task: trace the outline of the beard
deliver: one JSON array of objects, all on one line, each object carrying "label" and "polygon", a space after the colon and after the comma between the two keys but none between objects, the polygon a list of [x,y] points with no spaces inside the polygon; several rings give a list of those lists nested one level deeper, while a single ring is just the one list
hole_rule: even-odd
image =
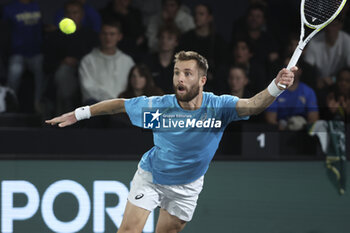
[{"label": "beard", "polygon": [[178,90],[179,85],[175,86],[173,86],[176,97],[178,101],[188,102],[192,100],[197,96],[199,95],[200,88],[199,85],[195,85],[191,87],[189,91],[188,91],[186,87],[182,86],[182,88],[187,92],[184,94],[180,94],[178,93],[179,89]]}]

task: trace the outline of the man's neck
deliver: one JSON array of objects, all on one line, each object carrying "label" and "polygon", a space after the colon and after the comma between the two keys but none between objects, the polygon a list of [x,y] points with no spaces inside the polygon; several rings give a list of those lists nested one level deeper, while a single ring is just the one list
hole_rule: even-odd
[{"label": "man's neck", "polygon": [[108,55],[113,55],[117,52],[117,48],[116,47],[110,48],[102,48],[101,46],[100,50],[103,54]]},{"label": "man's neck", "polygon": [[334,46],[339,36],[339,31],[337,34],[333,36],[329,35],[326,34],[325,36],[326,40],[326,44],[331,47]]},{"label": "man's neck", "polygon": [[205,37],[209,36],[210,32],[210,29],[208,25],[200,27],[199,27],[195,29],[196,34],[201,37]]},{"label": "man's neck", "polygon": [[187,101],[178,101],[179,105],[185,110],[196,110],[200,108],[202,104],[203,96],[203,91],[200,91],[200,92],[195,98],[190,101],[186,102]]}]

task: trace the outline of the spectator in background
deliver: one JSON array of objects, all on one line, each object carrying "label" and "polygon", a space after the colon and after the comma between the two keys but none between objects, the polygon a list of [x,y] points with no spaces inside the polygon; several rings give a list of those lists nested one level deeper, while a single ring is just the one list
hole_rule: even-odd
[{"label": "spectator in background", "polygon": [[235,25],[232,32],[232,44],[237,38],[241,38],[243,37],[247,38],[252,46],[252,51],[255,58],[259,60],[263,64],[268,65],[274,62],[278,59],[278,47],[277,42],[273,37],[266,29],[266,10],[264,5],[258,3],[250,6],[247,13],[244,24]]},{"label": "spectator in background", "polygon": [[343,68],[337,76],[336,83],[332,85],[329,91],[326,99],[327,109],[327,114],[324,119],[331,120],[346,120],[350,115],[350,68]]},{"label": "spectator in background", "polygon": [[207,58],[209,65],[209,70],[207,78],[206,90],[210,85],[212,90],[215,88],[213,84],[217,65],[223,63],[221,62],[227,58],[225,55],[227,50],[226,42],[223,39],[219,34],[215,32],[213,21],[214,20],[213,15],[212,9],[208,5],[204,4],[198,4],[195,8],[195,20],[196,28],[191,30],[187,32],[182,36],[180,41],[179,50],[188,50],[195,51]]},{"label": "spectator in background", "polygon": [[[230,59],[229,59],[227,64],[221,66],[219,76],[222,77],[227,77],[228,71],[232,65],[237,66],[244,68],[246,73],[250,80],[246,88],[250,92],[255,93],[264,89],[267,84],[267,79],[266,68],[253,57],[253,53],[251,49],[251,46],[248,40],[244,38],[240,38],[235,41],[231,55]],[[221,81],[221,85],[220,89],[222,90],[226,85],[226,79]]]},{"label": "spectator in background", "polygon": [[195,28],[195,24],[192,16],[186,11],[181,6],[181,0],[162,0],[162,11],[151,18],[147,28],[146,35],[148,39],[148,46],[151,51],[155,52],[159,48],[157,35],[160,27],[165,24],[175,24],[180,30],[182,34],[190,30]]},{"label": "spectator in background", "polygon": [[42,17],[41,12],[37,3],[31,0],[17,0],[3,8],[3,20],[8,23],[11,29],[11,44],[10,57],[8,63],[8,69],[7,86],[15,91],[16,95],[18,95],[21,79],[25,69],[26,68],[34,74],[35,82],[35,95],[34,99],[36,111],[40,111],[39,104],[42,95],[44,78],[43,71],[42,40],[43,42],[42,33]]},{"label": "spectator in background", "polygon": [[117,48],[118,44],[122,37],[120,22],[103,23],[100,35],[100,47],[93,49],[93,51],[84,57],[79,68],[79,75],[84,104],[92,104],[106,99],[117,98],[120,94],[127,86],[127,78],[130,70],[134,63],[132,58]]},{"label": "spectator in background", "polygon": [[160,12],[161,12],[162,6],[162,0],[146,0],[148,1],[142,0],[132,0],[131,5],[136,8],[140,10],[142,16],[142,20],[144,25],[148,25],[152,16]]},{"label": "spectator in background", "polygon": [[149,66],[156,85],[161,88],[164,92],[168,94],[173,93],[173,74],[174,64],[173,59],[178,43],[180,35],[180,31],[175,24],[166,24],[168,25],[163,25],[160,29],[158,33],[159,47],[158,52],[152,54],[150,58],[144,62]]},{"label": "spectator in background", "polygon": [[136,8],[130,6],[131,0],[113,0],[108,3],[106,7],[101,10],[101,15],[104,22],[117,21],[121,22],[121,29],[123,33],[123,39],[118,43],[119,48],[130,55],[138,60],[142,58],[147,49],[144,33],[145,33],[145,29],[142,21],[142,17],[140,11]]},{"label": "spectator in background", "polygon": [[54,75],[54,83],[56,92],[57,112],[59,114],[67,111],[75,107],[80,104],[80,99],[78,73],[78,68],[80,60],[98,44],[97,34],[92,30],[82,26],[82,20],[84,13],[83,6],[79,1],[71,0],[66,3],[64,7],[65,13],[65,17],[71,18],[75,22],[77,29],[75,33],[67,35],[58,30],[48,34],[46,49],[46,57],[45,62],[47,62],[46,67],[48,73]]},{"label": "spectator in background", "polygon": [[350,32],[350,9],[349,4],[345,4],[345,5],[341,13],[338,17],[341,17],[343,22],[343,26],[342,30],[347,33],[349,34]]},{"label": "spectator in background", "polygon": [[[313,89],[308,86],[299,80],[303,72],[300,68],[295,74],[294,80],[294,84],[286,90],[266,109],[265,116],[267,123],[271,124],[278,125],[280,130],[289,129],[294,130],[298,130],[308,123],[314,123],[319,119],[319,115],[316,95]],[[285,61],[285,66],[289,63],[289,57]]]},{"label": "spectator in background", "polygon": [[[312,88],[312,89],[316,90],[316,84],[317,78],[316,71],[315,67],[306,62],[304,58],[305,54],[306,48],[299,58],[297,66],[303,70],[302,75],[300,79],[306,84]],[[286,44],[285,48],[282,52],[284,58],[288,57],[291,58],[298,44],[299,40],[299,34],[296,34],[292,33],[289,37]],[[272,67],[269,79],[272,80],[273,78],[273,74],[274,74],[279,71],[280,67],[281,67],[285,66],[285,62],[283,59],[279,59]]]},{"label": "spectator in background", "polygon": [[305,53],[305,61],[311,65],[316,67],[317,71],[317,88],[321,90],[334,84],[336,75],[343,67],[350,66],[350,36],[346,33],[342,31],[342,24],[341,17],[337,17],[332,23],[325,28],[323,32],[322,32],[314,38],[310,42]]},{"label": "spectator in background", "polygon": [[126,89],[119,96],[119,98],[132,98],[144,95],[147,96],[159,96],[164,94],[162,90],[156,86],[155,85],[151,74],[149,69],[146,65],[142,64],[137,64],[132,67],[132,68],[129,73],[128,80],[128,84]]},{"label": "spectator in background", "polygon": [[6,71],[2,58],[1,49],[0,51],[0,86],[3,82],[4,84],[6,80]]},{"label": "spectator in background", "polygon": [[0,82],[0,114],[4,113],[8,113],[17,112],[18,110],[18,102],[15,93],[10,88],[2,86]]},{"label": "spectator in background", "polygon": [[251,92],[245,87],[247,86],[249,82],[249,78],[248,78],[244,68],[239,66],[231,66],[229,70],[229,72],[227,80],[228,90],[226,93],[241,98],[249,98],[253,96],[252,92]]},{"label": "spectator in background", "polygon": [[[101,28],[101,18],[99,14],[93,7],[86,3],[86,0],[76,0],[78,1],[83,5],[84,11],[84,15],[82,21],[82,26],[86,28],[89,28],[93,30],[98,34]],[[58,10],[55,15],[55,25],[58,27],[59,22],[64,18],[64,9],[62,8]]]},{"label": "spectator in background", "polygon": [[1,30],[0,43],[0,83],[4,84],[5,82],[6,84],[7,76],[7,70],[5,67],[7,63],[6,63],[9,56],[10,38],[10,25],[4,21],[3,16],[3,7],[0,3],[0,26]]}]

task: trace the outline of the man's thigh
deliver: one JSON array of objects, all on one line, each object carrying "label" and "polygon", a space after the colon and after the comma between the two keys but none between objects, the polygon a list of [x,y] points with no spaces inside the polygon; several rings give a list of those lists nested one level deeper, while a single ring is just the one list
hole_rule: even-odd
[{"label": "man's thigh", "polygon": [[134,205],[128,201],[125,209],[122,222],[120,227],[118,231],[118,233],[131,232],[137,232],[141,233],[143,229],[148,217],[150,213],[148,210],[138,207]]},{"label": "man's thigh", "polygon": [[166,186],[168,185],[162,187],[162,191],[164,192],[164,196],[161,201],[160,206],[163,209],[167,211],[170,215],[175,216],[182,220],[187,222],[191,221],[193,215],[196,208],[199,195],[202,190],[204,181],[204,175],[198,179],[188,184],[182,185],[174,185]]},{"label": "man's thigh", "polygon": [[161,208],[159,212],[159,216],[156,228],[156,233],[175,233],[179,232],[185,227],[186,223],[186,221],[182,220],[175,216],[170,214],[164,209]]}]

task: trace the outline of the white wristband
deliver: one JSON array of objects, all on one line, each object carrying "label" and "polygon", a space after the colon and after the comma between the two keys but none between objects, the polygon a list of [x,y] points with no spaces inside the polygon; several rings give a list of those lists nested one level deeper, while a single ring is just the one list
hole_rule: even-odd
[{"label": "white wristband", "polygon": [[274,97],[278,97],[284,90],[279,89],[275,83],[275,78],[269,85],[267,89],[271,96],[272,95]]},{"label": "white wristband", "polygon": [[78,121],[86,119],[89,119],[91,116],[90,108],[89,106],[86,106],[82,107],[75,109],[75,116]]}]

